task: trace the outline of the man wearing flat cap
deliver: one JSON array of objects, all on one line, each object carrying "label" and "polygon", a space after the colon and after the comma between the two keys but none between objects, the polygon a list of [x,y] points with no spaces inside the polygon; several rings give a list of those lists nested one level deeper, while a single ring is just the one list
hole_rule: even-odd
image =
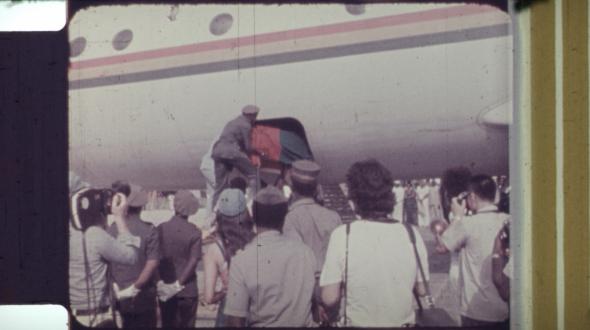
[{"label": "man wearing flat cap", "polygon": [[250,187],[253,191],[256,187],[256,167],[250,162],[249,155],[257,153],[251,146],[250,136],[252,127],[257,117],[259,109],[256,105],[247,105],[242,110],[242,114],[226,124],[219,138],[213,148],[211,156],[215,164],[215,192],[213,198],[213,205],[215,205],[219,195],[228,185],[229,175],[234,167],[242,173],[248,179]]},{"label": "man wearing flat cap", "polygon": [[189,216],[194,215],[200,206],[196,197],[189,191],[181,190],[174,195],[173,203],[175,214],[171,219],[157,226],[159,236],[162,256],[159,268],[161,281],[157,285],[160,304],[163,328],[178,327],[194,327],[198,302],[198,294],[196,272],[197,264],[201,257],[202,241],[202,234],[198,227],[188,221]]},{"label": "man wearing flat cap", "polygon": [[[140,217],[141,209],[148,203],[148,195],[138,187],[130,185],[123,181],[118,181],[112,184],[113,191],[120,192],[128,196],[128,209],[125,221],[131,234],[140,238],[140,245],[137,264],[128,265],[114,262],[111,266],[111,273],[113,284],[114,296],[116,300],[116,307],[120,314],[122,323],[118,325],[127,328],[156,327],[156,287],[155,274],[159,263],[160,255],[159,241],[156,229],[152,224],[143,221]],[[117,228],[114,223],[108,228],[108,234],[117,238],[118,232]]]},{"label": "man wearing flat cap", "polygon": [[319,293],[319,287],[317,284],[323,265],[331,233],[337,227],[343,223],[340,217],[336,212],[319,205],[313,198],[317,190],[317,178],[320,172],[320,166],[315,162],[308,160],[298,160],[292,164],[290,172],[290,178],[293,194],[293,201],[286,216],[283,232],[286,235],[292,237],[301,241],[309,247],[314,253],[317,263],[315,268],[316,288],[314,307],[316,322],[319,322],[320,307],[315,305],[321,301]]},{"label": "man wearing flat cap", "polygon": [[230,269],[228,290],[226,296],[226,303],[223,313],[227,316],[226,325],[236,327],[303,327],[312,325],[311,308],[316,263],[314,255],[310,248],[301,242],[282,235],[281,230],[288,207],[286,199],[280,190],[273,186],[268,186],[258,192],[254,200],[253,215],[257,234],[246,247],[232,258]]}]

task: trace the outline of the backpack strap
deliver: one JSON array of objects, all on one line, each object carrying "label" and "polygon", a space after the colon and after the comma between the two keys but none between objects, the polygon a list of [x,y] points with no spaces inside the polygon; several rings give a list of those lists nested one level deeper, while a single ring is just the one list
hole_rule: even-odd
[{"label": "backpack strap", "polygon": [[344,310],[343,314],[344,320],[343,322],[345,327],[348,325],[347,308],[347,294],[348,272],[348,260],[349,240],[350,230],[351,226],[350,222],[346,224],[346,240],[345,261],[345,265],[344,292]]}]

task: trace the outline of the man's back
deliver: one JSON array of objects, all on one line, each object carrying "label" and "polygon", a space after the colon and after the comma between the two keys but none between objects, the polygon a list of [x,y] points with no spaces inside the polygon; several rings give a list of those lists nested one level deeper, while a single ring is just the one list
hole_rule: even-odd
[{"label": "man's back", "polygon": [[492,281],[491,267],[493,246],[495,237],[509,216],[508,214],[497,212],[497,208],[491,207],[487,209],[481,209],[476,215],[457,220],[450,225],[441,238],[448,250],[460,250],[460,280],[459,284],[461,289],[461,314],[473,319],[492,322],[503,321],[508,317],[508,306],[500,297]]},{"label": "man's back", "polygon": [[249,318],[248,326],[257,327],[299,327],[311,325],[311,301],[314,284],[314,273],[316,262],[312,251],[301,242],[288,238],[274,230],[260,233],[240,252],[232,259],[230,270],[230,281],[224,314],[240,317]]},{"label": "man's back", "polygon": [[[161,279],[166,283],[174,283],[180,276],[191,256],[201,257],[201,247],[200,243],[201,237],[201,231],[193,224],[186,219],[175,216],[168,221],[160,224],[157,228],[159,236],[162,257],[160,263],[159,270]],[[181,297],[197,297],[196,275],[189,277],[189,281],[185,283],[185,288],[176,296]]]},{"label": "man's back", "polygon": [[[130,215],[126,221],[129,232],[140,239],[140,245],[138,253],[138,261],[131,265],[113,262],[111,266],[111,274],[114,281],[118,284],[119,288],[124,289],[135,283],[143,270],[148,260],[159,260],[160,256],[159,239],[156,229],[152,224],[142,221],[138,215]],[[133,300],[132,308],[137,311],[144,309],[149,309],[153,308],[156,294],[156,287],[153,275],[152,277]],[[114,223],[108,228],[108,232],[112,237],[117,237],[118,233],[116,225]],[[127,306],[128,301],[122,304],[126,311],[129,306]]]},{"label": "man's back", "polygon": [[237,157],[239,153],[245,151],[249,146],[249,144],[251,125],[247,118],[241,115],[226,124],[219,138],[213,147],[212,152],[212,158],[229,158],[229,159]]},{"label": "man's back", "polygon": [[[134,236],[140,238],[140,247],[138,253],[138,260],[134,265],[129,265],[113,262],[111,269],[111,273],[114,279],[120,288],[125,288],[134,283],[139,276],[148,259],[159,259],[159,243],[156,228],[149,223],[143,221],[137,216],[131,216],[126,222],[129,232]],[[112,237],[117,237],[118,233],[116,225],[113,222],[107,231]]]},{"label": "man's back", "polygon": [[299,239],[313,250],[318,264],[316,270],[320,272],[324,261],[330,235],[335,228],[342,224],[341,218],[337,213],[318,204],[312,198],[303,198],[296,201],[289,207],[289,211],[286,217],[283,229],[283,233],[287,236]]}]

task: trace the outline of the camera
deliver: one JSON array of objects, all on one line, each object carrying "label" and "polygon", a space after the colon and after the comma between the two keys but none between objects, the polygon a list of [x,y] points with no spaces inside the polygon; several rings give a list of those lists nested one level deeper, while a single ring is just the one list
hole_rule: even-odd
[{"label": "camera", "polygon": [[111,208],[115,191],[108,189],[99,189],[85,188],[76,192],[71,198],[71,219],[73,227],[79,230],[84,231],[91,226],[105,223],[107,217],[111,212]]},{"label": "camera", "polygon": [[461,193],[456,197],[458,203],[460,204],[465,200],[466,200],[469,194],[469,192],[465,191]]}]

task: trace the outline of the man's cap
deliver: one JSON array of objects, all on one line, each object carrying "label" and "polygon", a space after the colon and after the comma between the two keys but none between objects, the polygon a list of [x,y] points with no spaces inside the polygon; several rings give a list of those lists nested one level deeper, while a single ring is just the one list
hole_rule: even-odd
[{"label": "man's cap", "polygon": [[257,106],[253,105],[248,105],[243,108],[242,109],[242,114],[247,115],[253,115],[258,114],[259,110],[259,109]]},{"label": "man's cap", "polygon": [[321,169],[319,165],[313,161],[307,160],[297,160],[292,164],[291,175],[292,180],[295,180],[302,183],[310,183],[315,182],[319,174]]},{"label": "man's cap", "polygon": [[145,191],[140,187],[136,185],[131,184],[130,187],[131,187],[131,191],[129,197],[127,198],[128,202],[129,207],[141,207],[145,206],[148,202],[148,195],[146,191]]},{"label": "man's cap", "polygon": [[233,188],[229,188],[222,191],[218,199],[217,207],[219,212],[225,216],[232,217],[238,215],[246,210],[246,200],[244,194],[241,190]]},{"label": "man's cap", "polygon": [[186,190],[181,190],[176,192],[174,196],[174,200],[173,204],[174,206],[175,212],[185,216],[190,216],[196,213],[199,207],[199,201],[190,191]]},{"label": "man's cap", "polygon": [[254,202],[265,205],[276,205],[284,203],[287,203],[287,200],[283,194],[279,189],[274,186],[269,185],[258,192],[255,197]]}]

